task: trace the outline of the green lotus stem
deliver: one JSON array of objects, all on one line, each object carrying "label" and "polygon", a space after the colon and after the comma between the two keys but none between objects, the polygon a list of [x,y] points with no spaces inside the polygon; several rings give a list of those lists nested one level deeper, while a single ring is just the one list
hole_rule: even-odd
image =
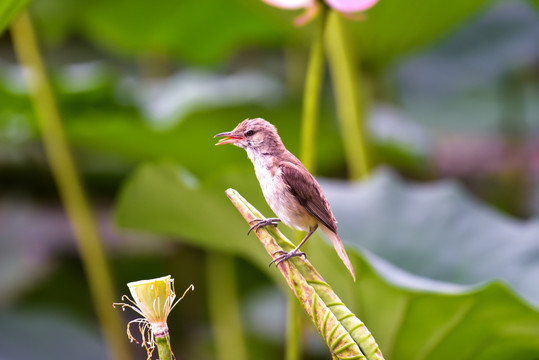
[{"label": "green lotus stem", "polygon": [[303,330],[300,312],[301,305],[296,300],[293,294],[289,294],[287,298],[287,305],[288,307],[287,312],[286,337],[285,360],[294,360],[301,359],[302,347],[303,340],[302,337]]},{"label": "green lotus stem", "polygon": [[[294,257],[277,265],[282,275],[326,342],[332,355],[336,359],[353,359],[384,360],[383,356],[377,344],[372,335],[366,327],[343,303],[308,260],[300,257]],[[295,246],[275,228],[268,227],[258,231],[257,236],[268,253],[273,258],[277,257],[280,251],[291,251]],[[229,188],[226,192],[228,197],[248,223],[253,220],[264,217],[236,191]]]},{"label": "green lotus stem", "polygon": [[[327,6],[321,4],[317,27],[315,32],[310,51],[304,88],[303,98],[300,159],[307,169],[312,173],[316,173],[316,150],[317,128],[320,105],[320,98],[324,74],[324,30],[326,25],[327,15]],[[302,323],[300,315],[300,305],[290,296],[288,300],[287,325],[287,335],[285,360],[299,360],[301,357],[302,331]]]},{"label": "green lotus stem", "polygon": [[310,52],[305,81],[302,115],[301,143],[300,158],[302,162],[311,173],[315,173],[316,138],[318,118],[319,119],[320,97],[324,74],[324,32],[327,16],[327,9],[325,5],[321,5],[317,27],[311,47]]},{"label": "green lotus stem", "polygon": [[159,356],[159,360],[172,360],[175,358],[174,357],[171,350],[170,341],[170,336],[167,334],[166,336],[160,337],[155,336],[155,342],[157,346]]},{"label": "green lotus stem", "polygon": [[229,256],[210,252],[207,256],[206,265],[209,312],[211,319],[215,340],[216,348],[216,359],[221,360],[244,360],[248,359],[247,347],[244,340],[245,338],[241,323],[239,304],[235,279],[235,273],[234,260]]},{"label": "green lotus stem", "polygon": [[112,281],[94,219],[82,185],[78,177],[68,146],[55,100],[38,47],[30,17],[25,10],[12,24],[11,31],[17,56],[25,69],[24,73],[43,138],[44,145],[61,198],[75,231],[79,251],[88,281],[93,302],[104,333],[109,346],[110,358],[117,360],[127,360],[131,358],[122,334],[122,323],[119,315],[113,311],[110,305],[114,301]]},{"label": "green lotus stem", "polygon": [[346,33],[342,17],[336,11],[331,11],[328,17],[328,23],[326,31],[326,46],[328,63],[332,77],[338,116],[342,134],[350,179],[355,180],[367,177],[369,173],[369,164],[365,132],[366,118],[366,110],[364,106],[364,97],[360,92],[361,81],[357,67],[358,62],[354,58],[350,43]]}]

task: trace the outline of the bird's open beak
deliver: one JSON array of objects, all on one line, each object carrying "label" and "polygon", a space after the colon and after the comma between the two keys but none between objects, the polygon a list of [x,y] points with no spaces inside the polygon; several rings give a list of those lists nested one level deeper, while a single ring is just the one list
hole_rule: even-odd
[{"label": "bird's open beak", "polygon": [[226,137],[222,139],[217,143],[214,145],[220,145],[232,143],[232,144],[238,141],[243,139],[243,137],[241,136],[234,135],[230,132],[224,132],[216,135],[213,137]]}]

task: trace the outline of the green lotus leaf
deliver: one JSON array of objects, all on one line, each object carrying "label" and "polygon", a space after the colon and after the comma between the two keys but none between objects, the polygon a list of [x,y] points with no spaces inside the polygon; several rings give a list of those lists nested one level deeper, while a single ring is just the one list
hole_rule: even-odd
[{"label": "green lotus leaf", "polygon": [[0,2],[0,34],[2,34],[5,29],[13,19],[24,7],[30,0],[4,0]]}]

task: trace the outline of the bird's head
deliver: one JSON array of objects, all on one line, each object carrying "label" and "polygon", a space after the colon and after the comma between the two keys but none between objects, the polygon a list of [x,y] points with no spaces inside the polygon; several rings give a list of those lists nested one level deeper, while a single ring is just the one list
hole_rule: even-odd
[{"label": "bird's head", "polygon": [[229,132],[219,133],[213,137],[224,137],[215,145],[232,144],[247,150],[256,150],[271,151],[273,148],[282,146],[281,140],[274,125],[263,119],[259,118],[247,119],[236,126],[236,128]]}]

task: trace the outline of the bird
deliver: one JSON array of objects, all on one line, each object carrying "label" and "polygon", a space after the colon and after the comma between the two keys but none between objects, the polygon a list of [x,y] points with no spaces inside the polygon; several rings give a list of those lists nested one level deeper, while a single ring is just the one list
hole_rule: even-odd
[{"label": "bird", "polygon": [[261,118],[248,118],[237,125],[232,131],[217,134],[213,137],[223,137],[216,145],[232,144],[246,150],[248,157],[253,164],[256,176],[260,184],[265,199],[277,218],[255,219],[248,233],[252,230],[258,231],[262,227],[271,225],[276,226],[280,222],[292,228],[308,232],[299,244],[290,252],[281,251],[279,256],[275,258],[270,264],[274,263],[278,264],[295,256],[307,256],[299,249],[319,227],[330,239],[338,255],[349,271],[355,282],[355,272],[337,231],[337,222],[331,210],[330,205],[318,182],[295,155],[286,149],[274,125]]}]

